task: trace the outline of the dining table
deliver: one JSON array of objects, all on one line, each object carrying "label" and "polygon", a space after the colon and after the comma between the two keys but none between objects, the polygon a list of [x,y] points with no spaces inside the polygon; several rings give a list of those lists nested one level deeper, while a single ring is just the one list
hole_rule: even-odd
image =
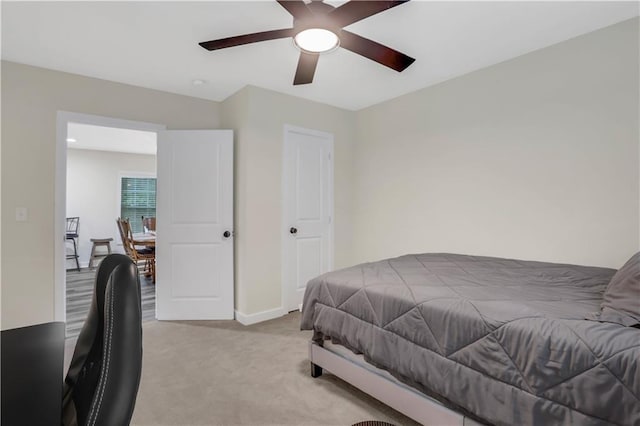
[{"label": "dining table", "polygon": [[143,246],[149,248],[155,248],[156,240],[156,236],[155,231],[147,231],[149,232],[137,233],[132,234],[132,241],[135,246]]}]

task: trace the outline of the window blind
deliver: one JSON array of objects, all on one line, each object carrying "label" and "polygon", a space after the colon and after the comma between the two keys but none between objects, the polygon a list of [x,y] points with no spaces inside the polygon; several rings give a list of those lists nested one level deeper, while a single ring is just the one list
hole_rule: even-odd
[{"label": "window blind", "polygon": [[129,219],[131,226],[132,232],[136,233],[143,232],[142,223],[142,216],[147,217],[156,217],[156,178],[123,177],[121,180],[121,204],[120,217],[124,219]]}]

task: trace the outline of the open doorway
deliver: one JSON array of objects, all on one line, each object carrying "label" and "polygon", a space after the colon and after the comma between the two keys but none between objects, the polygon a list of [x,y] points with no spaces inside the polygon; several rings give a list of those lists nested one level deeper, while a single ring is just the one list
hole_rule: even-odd
[{"label": "open doorway", "polygon": [[[157,136],[155,132],[116,128],[70,122],[67,126],[67,158],[66,211],[67,220],[66,251],[66,337],[73,337],[79,334],[90,307],[96,270],[103,257],[110,252],[128,254],[122,236],[117,228],[116,219],[120,218],[129,222],[133,235],[141,235],[149,240],[145,245],[134,247],[137,251],[149,254],[147,263],[153,262],[155,227],[148,224],[156,219],[156,166]],[[153,319],[155,315],[155,291],[151,267],[146,267],[140,275],[143,319]],[[143,230],[143,219],[149,226]]]},{"label": "open doorway", "polygon": [[[99,263],[107,252],[129,254],[117,223],[118,217],[127,220],[135,237],[143,241],[143,245],[135,247],[142,252],[154,252],[155,236],[155,226],[151,226],[151,218],[155,224],[156,162],[157,134],[164,126],[69,113],[60,113],[58,123],[58,169],[56,187],[56,223],[61,229],[64,246],[56,250],[58,262],[56,272],[56,319],[66,322],[67,339],[78,335],[86,318],[92,299],[95,276]],[[143,321],[155,319],[155,285],[150,261],[141,261],[139,270],[142,295]]]},{"label": "open doorway", "polygon": [[[157,168],[157,245],[157,266],[155,294],[156,300],[155,318],[165,320],[191,320],[234,319],[233,174],[233,130],[166,130],[166,126],[66,112],[57,112],[55,204],[54,214],[55,232],[55,264],[54,312],[56,320],[66,322],[66,284],[67,254],[66,243],[67,195],[67,164],[69,123],[152,132],[158,137]],[[89,178],[80,177],[80,182],[92,190],[91,197],[99,197]],[[118,211],[117,202],[115,208],[104,208],[112,212],[115,230],[118,214],[122,215],[122,205]],[[144,247],[148,241],[135,239]],[[105,194],[112,194],[112,190],[103,190]],[[78,232],[82,232],[82,217]],[[120,178],[120,191],[124,182]],[[119,241],[117,233],[113,240]]]}]

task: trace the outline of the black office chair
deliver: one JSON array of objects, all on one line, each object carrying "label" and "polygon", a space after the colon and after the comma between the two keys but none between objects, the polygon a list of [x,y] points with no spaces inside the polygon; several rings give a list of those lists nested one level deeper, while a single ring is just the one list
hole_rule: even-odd
[{"label": "black office chair", "polygon": [[63,425],[96,426],[117,426],[128,425],[132,417],[141,375],[142,359],[141,299],[139,278],[137,268],[128,256],[120,254],[111,254],[104,258],[97,271],[93,299],[89,313],[77,341],[72,360],[65,380],[63,400]]}]

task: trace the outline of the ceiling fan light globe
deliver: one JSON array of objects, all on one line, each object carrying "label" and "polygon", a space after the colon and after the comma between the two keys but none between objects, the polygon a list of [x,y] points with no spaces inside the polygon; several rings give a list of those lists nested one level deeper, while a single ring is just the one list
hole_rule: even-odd
[{"label": "ceiling fan light globe", "polygon": [[301,51],[312,53],[324,53],[333,50],[339,46],[340,41],[337,35],[333,32],[329,30],[321,28],[308,28],[295,35],[294,39],[294,43]]}]

